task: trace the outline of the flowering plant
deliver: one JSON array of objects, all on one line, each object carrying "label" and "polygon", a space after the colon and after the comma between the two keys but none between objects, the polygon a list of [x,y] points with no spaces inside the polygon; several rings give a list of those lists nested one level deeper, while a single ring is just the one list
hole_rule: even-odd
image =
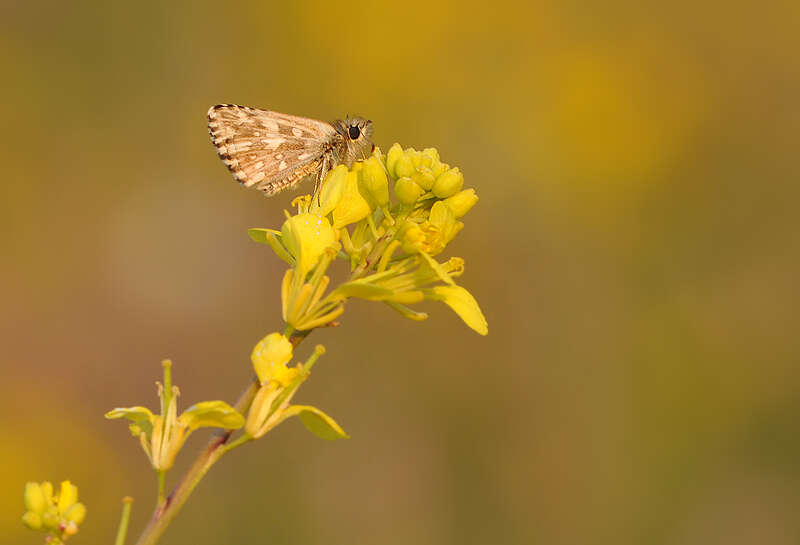
[{"label": "flowering plant", "polygon": [[[445,302],[469,327],[482,335],[488,334],[488,324],[474,297],[455,281],[465,272],[463,258],[436,259],[464,226],[462,219],[479,199],[473,189],[463,189],[464,178],[460,170],[442,162],[436,149],[415,150],[394,144],[385,155],[376,148],[371,156],[349,168],[341,164],[329,172],[316,195],[304,195],[293,199],[294,214],[288,212],[280,230],[261,228],[248,230],[252,240],[265,244],[289,266],[280,283],[282,332],[271,332],[255,345],[251,357],[255,377],[233,406],[221,400],[198,402],[178,415],[178,388],[172,384],[171,361],[163,361],[163,384],[159,383],[160,413],[141,406],[114,409],[105,414],[108,419],[127,418],[132,435],[138,439],[157,476],[157,502],[152,516],[137,545],[154,545],[209,469],[229,451],[260,438],[294,415],[314,434],[329,441],[349,437],[334,419],[316,407],[291,403],[300,386],[310,377],[311,368],[326,349],[318,344],[305,362],[293,362],[295,349],[313,329],[336,325],[351,298],[380,302],[409,319],[420,321],[428,316],[412,307],[425,300]],[[24,522],[29,528],[47,531],[46,543],[57,545],[76,534],[87,510],[77,499],[77,488],[66,480],[57,496],[49,483],[26,485]],[[166,477],[189,434],[205,426],[218,430],[171,493],[166,495]],[[131,501],[126,497],[116,545],[125,544]],[[346,279],[334,286],[328,273],[338,262],[346,268]]]}]

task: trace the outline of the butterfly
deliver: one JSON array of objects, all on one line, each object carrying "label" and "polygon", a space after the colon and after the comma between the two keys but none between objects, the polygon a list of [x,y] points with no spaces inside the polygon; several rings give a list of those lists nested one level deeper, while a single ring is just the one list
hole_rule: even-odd
[{"label": "butterfly", "polygon": [[230,104],[220,104],[211,107],[207,112],[209,132],[218,154],[228,168],[242,185],[263,191],[266,196],[271,196],[285,189],[292,187],[307,178],[315,178],[315,193],[328,172],[340,163],[350,168],[355,161],[366,158],[374,147],[371,138],[373,131],[372,122],[362,117],[350,117],[330,123],[266,110]]}]

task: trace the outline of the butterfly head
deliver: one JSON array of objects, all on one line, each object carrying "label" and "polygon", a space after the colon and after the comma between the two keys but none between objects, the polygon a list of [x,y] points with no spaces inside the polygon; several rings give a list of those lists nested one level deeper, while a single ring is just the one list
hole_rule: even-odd
[{"label": "butterfly head", "polygon": [[372,121],[362,117],[354,116],[356,117],[347,117],[343,120],[337,120],[333,124],[336,129],[344,138],[346,149],[344,161],[349,167],[353,162],[367,158],[374,148],[372,140],[373,128]]}]

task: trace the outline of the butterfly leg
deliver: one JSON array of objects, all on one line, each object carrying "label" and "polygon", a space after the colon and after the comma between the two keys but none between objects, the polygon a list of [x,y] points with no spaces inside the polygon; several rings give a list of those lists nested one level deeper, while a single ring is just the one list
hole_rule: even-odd
[{"label": "butterfly leg", "polygon": [[329,170],[329,160],[327,156],[324,156],[322,162],[322,164],[317,176],[315,183],[314,193],[317,197],[318,205],[321,206],[321,186]]}]

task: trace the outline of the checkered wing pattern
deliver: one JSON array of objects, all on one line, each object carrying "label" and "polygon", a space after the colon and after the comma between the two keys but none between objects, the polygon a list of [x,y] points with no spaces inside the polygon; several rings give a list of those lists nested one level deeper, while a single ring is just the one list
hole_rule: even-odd
[{"label": "checkered wing pattern", "polygon": [[207,115],[211,138],[221,159],[241,184],[263,191],[267,196],[271,196],[297,183],[307,176],[318,175],[323,166],[324,158],[338,147],[345,147],[345,141],[332,125],[321,121],[238,105],[222,104],[210,108]]}]

